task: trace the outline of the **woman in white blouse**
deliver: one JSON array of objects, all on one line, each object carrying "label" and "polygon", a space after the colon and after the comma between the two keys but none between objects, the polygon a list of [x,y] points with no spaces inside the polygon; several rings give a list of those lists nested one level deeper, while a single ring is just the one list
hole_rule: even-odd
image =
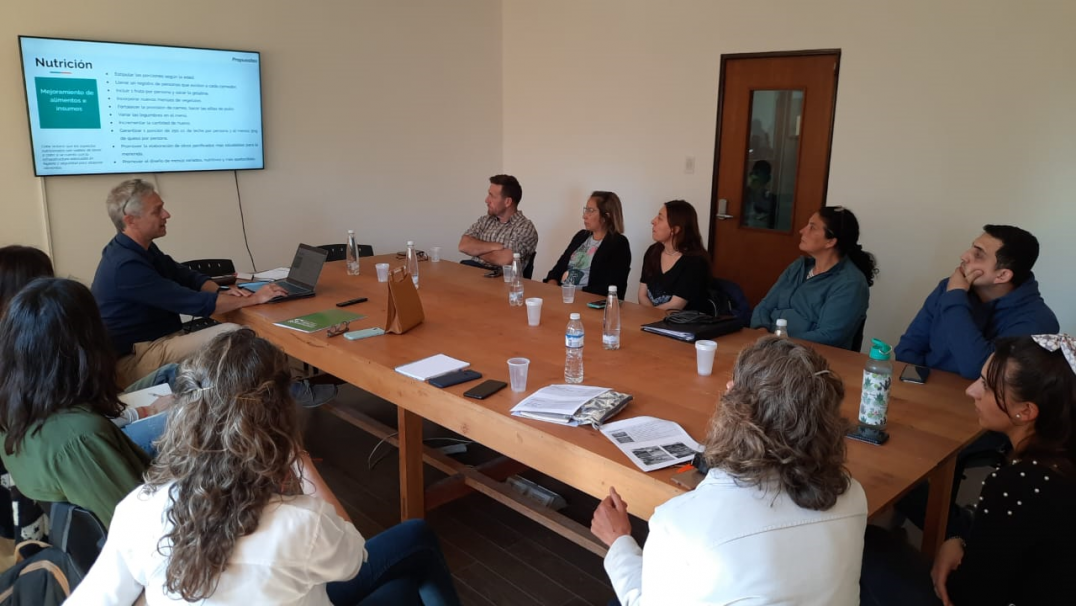
[{"label": "woman in white blouse", "polygon": [[658,507],[649,521],[649,534],[643,550],[631,536],[626,505],[615,490],[597,507],[591,530],[610,547],[604,563],[619,601],[625,606],[649,604],[724,604],[834,606],[857,605],[867,506],[864,490],[845,470],[844,422],[839,411],[845,388],[821,354],[785,339],[766,336],[740,353],[727,389],[713,418],[703,454],[711,470],[697,488]]},{"label": "woman in white blouse", "polygon": [[303,446],[290,389],[291,378],[285,354],[247,328],[219,336],[193,358],[182,363],[176,381],[177,398],[157,458],[146,475],[146,484],[132,491],[118,506],[102,553],[66,605],[132,605],[142,593],[150,606],[186,601],[207,605],[351,605],[370,602],[393,603],[460,604],[434,534],[420,520],[407,521],[365,541],[317,472]]}]

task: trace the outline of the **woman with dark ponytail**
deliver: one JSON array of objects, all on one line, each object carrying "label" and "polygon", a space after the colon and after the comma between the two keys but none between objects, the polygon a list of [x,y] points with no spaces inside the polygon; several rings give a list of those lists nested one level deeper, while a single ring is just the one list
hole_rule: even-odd
[{"label": "woman with dark ponytail", "polygon": [[787,319],[790,337],[851,349],[857,331],[865,320],[869,302],[869,288],[878,272],[874,256],[863,249],[859,242],[860,229],[858,221],[852,211],[840,206],[824,207],[812,216],[805,227],[800,230],[801,237],[799,247],[805,254],[786,269],[752,314],[751,327],[772,331],[778,319]]}]

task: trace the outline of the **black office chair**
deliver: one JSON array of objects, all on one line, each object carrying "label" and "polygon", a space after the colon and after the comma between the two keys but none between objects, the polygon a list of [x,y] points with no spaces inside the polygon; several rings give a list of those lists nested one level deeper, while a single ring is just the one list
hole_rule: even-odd
[{"label": "black office chair", "polygon": [[48,531],[49,543],[69,555],[73,564],[83,577],[90,570],[104,545],[107,535],[106,529],[93,513],[81,507],[68,502],[55,502],[50,505],[49,527]]},{"label": "black office chair", "polygon": [[863,343],[866,318],[865,316],[859,324],[855,333],[851,347],[851,351],[860,352]]},{"label": "black office chair", "polygon": [[[236,283],[234,262],[229,259],[197,259],[181,263],[188,268],[208,276],[219,285],[228,285]],[[182,324],[183,331],[188,334],[220,324],[215,320],[208,317],[203,318],[194,318]]]},{"label": "black office chair", "polygon": [[[329,244],[317,246],[328,252],[326,262],[340,261],[346,259],[346,253],[347,244]],[[371,245],[362,244],[358,244],[359,257],[369,257],[374,255],[373,250]]]},{"label": "black office chair", "polygon": [[523,272],[523,277],[528,280],[532,278],[534,269],[534,262],[536,255],[536,251],[528,255],[524,262]]},{"label": "black office chair", "polygon": [[181,263],[185,266],[193,270],[211,277],[217,283],[223,285],[234,283],[236,270],[231,259],[198,259]]}]

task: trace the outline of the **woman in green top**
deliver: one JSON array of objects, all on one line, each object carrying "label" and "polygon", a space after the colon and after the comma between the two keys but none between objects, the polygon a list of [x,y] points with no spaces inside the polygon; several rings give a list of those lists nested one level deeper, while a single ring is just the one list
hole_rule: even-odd
[{"label": "woman in green top", "polygon": [[0,458],[24,495],[42,502],[68,501],[90,510],[108,527],[116,504],[140,483],[150,459],[110,420],[122,412],[115,380],[115,356],[107,345],[108,338],[95,301],[88,288],[73,280],[41,278],[24,287],[9,303],[0,326]]}]

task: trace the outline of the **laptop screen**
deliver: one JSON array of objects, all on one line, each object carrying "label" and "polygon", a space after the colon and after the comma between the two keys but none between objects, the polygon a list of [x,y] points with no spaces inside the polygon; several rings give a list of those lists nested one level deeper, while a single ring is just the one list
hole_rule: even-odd
[{"label": "laptop screen", "polygon": [[317,282],[328,253],[323,249],[306,245],[301,243],[297,250],[288,275],[288,281],[298,283],[313,288]]}]

